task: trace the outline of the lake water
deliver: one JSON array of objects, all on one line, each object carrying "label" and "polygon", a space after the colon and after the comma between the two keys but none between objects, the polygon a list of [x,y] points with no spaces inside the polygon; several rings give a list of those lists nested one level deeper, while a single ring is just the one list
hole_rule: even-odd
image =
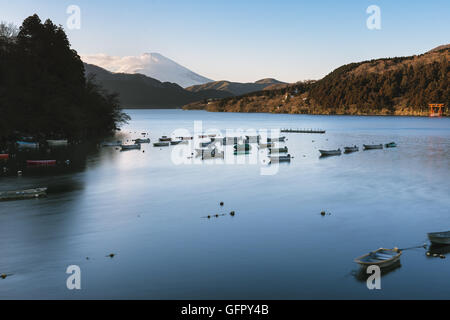
[{"label": "lake water", "polygon": [[[289,152],[294,158],[290,164],[279,164],[274,174],[261,174],[269,165],[259,162],[245,163],[221,164],[211,160],[200,163],[174,165],[171,147],[163,149],[144,144],[141,151],[120,152],[114,148],[87,148],[82,150],[60,151],[59,157],[72,159],[69,167],[35,171],[25,169],[22,176],[0,176],[0,191],[49,186],[48,198],[0,203],[0,273],[11,275],[0,281],[0,298],[41,298],[83,299],[100,298],[180,299],[389,299],[397,298],[450,299],[450,254],[446,259],[426,257],[426,249],[419,248],[403,251],[401,266],[383,275],[380,290],[368,290],[365,281],[353,259],[378,248],[413,247],[427,242],[427,232],[450,230],[450,118],[324,116],[217,113],[174,110],[129,110],[132,121],[123,128],[120,138],[129,139],[139,137],[141,132],[149,132],[152,142],[181,128],[194,131],[194,121],[201,121],[204,129],[229,129],[324,128],[327,134],[286,134]],[[368,151],[321,159],[317,150],[396,141],[399,148]],[[81,290],[69,291],[66,286],[66,267],[77,264],[81,269]],[[226,214],[217,218],[204,218],[215,214]],[[113,259],[105,256],[116,253]],[[330,214],[321,216],[322,210]]]}]

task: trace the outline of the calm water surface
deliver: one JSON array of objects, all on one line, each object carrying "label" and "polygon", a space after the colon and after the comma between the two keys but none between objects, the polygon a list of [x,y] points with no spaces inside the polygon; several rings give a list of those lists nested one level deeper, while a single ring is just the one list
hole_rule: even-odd
[{"label": "calm water surface", "polygon": [[[49,196],[44,199],[0,203],[0,273],[12,274],[0,282],[0,298],[45,298],[81,299],[88,298],[203,299],[331,299],[450,298],[450,259],[427,258],[425,249],[414,249],[403,252],[401,266],[382,276],[382,290],[369,291],[352,259],[380,247],[411,247],[426,243],[426,232],[450,230],[450,119],[438,119],[399,117],[359,117],[218,113],[174,110],[129,110],[132,120],[122,131],[124,140],[139,137],[141,132],[149,132],[152,141],[180,127],[193,131],[194,120],[203,120],[203,128],[233,129],[298,127],[327,129],[326,135],[287,134],[289,151],[295,157],[291,163],[280,165],[276,175],[260,175],[264,164],[214,164],[211,160],[203,164],[175,165],[171,160],[171,148],[162,149],[143,144],[143,151],[120,152],[114,148],[90,149],[84,156],[82,166],[75,161],[76,153],[68,153],[74,167],[44,173],[25,170],[23,177],[0,176],[0,191],[49,186]],[[396,140],[398,148],[362,152],[319,160],[319,149],[333,149],[366,143],[385,143]],[[66,267],[78,264],[82,271],[82,291],[69,291],[66,287]],[[210,219],[201,218],[210,214],[228,213],[236,210],[236,215]],[[324,210],[332,214],[324,217],[319,213]],[[105,257],[110,253],[118,254],[112,259]]]}]

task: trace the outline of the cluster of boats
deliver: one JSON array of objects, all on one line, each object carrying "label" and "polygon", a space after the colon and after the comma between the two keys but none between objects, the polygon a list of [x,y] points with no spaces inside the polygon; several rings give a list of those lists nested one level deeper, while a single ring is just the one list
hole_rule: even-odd
[{"label": "cluster of boats", "polygon": [[[337,156],[342,154],[342,150],[340,149],[336,149],[338,150],[319,150],[319,153],[320,151],[322,157],[333,156]],[[363,150],[368,150],[383,149],[383,144],[368,145],[364,144],[363,146]],[[344,149],[344,153],[348,154],[349,153],[358,152],[360,147],[356,146],[352,146],[354,147],[345,147]],[[386,144],[385,143],[384,147],[389,148],[394,148],[398,146],[395,142],[391,142]]]}]

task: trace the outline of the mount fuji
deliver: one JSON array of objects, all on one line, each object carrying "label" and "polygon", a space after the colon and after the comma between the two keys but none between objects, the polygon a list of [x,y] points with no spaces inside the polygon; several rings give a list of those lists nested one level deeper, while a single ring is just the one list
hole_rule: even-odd
[{"label": "mount fuji", "polygon": [[168,82],[175,83],[185,88],[195,85],[200,85],[214,81],[194,72],[184,67],[172,60],[158,53],[145,53],[139,56],[129,56],[123,57],[109,56],[104,54],[86,55],[82,56],[82,60],[87,63],[96,65],[112,72],[117,73],[121,73],[134,74],[139,73],[158,80],[162,82]]}]

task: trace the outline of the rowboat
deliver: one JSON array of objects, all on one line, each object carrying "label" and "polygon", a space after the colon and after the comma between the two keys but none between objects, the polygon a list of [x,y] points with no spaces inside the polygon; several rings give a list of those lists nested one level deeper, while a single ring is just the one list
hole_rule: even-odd
[{"label": "rowboat", "polygon": [[136,144],[132,145],[121,145],[121,151],[134,150],[139,150],[141,149],[141,145],[139,144]]},{"label": "rowboat", "polygon": [[177,139],[184,140],[193,140],[193,137],[177,137]]},{"label": "rowboat", "polygon": [[47,140],[47,144],[52,147],[60,146],[64,146],[68,145],[68,140]]},{"label": "rowboat", "polygon": [[267,142],[284,142],[286,138],[287,137],[280,137],[276,138],[267,138]]},{"label": "rowboat", "polygon": [[393,265],[399,261],[402,253],[399,249],[389,249],[381,248],[377,250],[364,255],[355,259],[354,261],[364,267],[367,267],[373,265],[379,266],[380,268],[384,268],[389,267]]},{"label": "rowboat", "polygon": [[397,147],[397,144],[395,142],[391,142],[387,144],[385,144],[386,149],[387,148],[393,148]]},{"label": "rowboat", "polygon": [[159,138],[159,141],[162,142],[170,142],[172,139],[166,136],[161,136],[163,137]]},{"label": "rowboat", "polygon": [[29,199],[43,197],[47,195],[47,188],[35,188],[37,189],[33,189],[18,191],[10,191],[0,192],[0,201],[19,200],[25,199]]},{"label": "rowboat", "polygon": [[167,147],[171,144],[168,142],[156,142],[158,143],[153,143],[153,146],[156,147]]},{"label": "rowboat", "polygon": [[273,156],[269,157],[269,163],[273,163],[286,162],[290,162],[291,160],[291,155],[289,154],[286,156]]},{"label": "rowboat", "polygon": [[319,153],[320,151],[322,157],[330,156],[334,156],[341,155],[342,153],[340,149],[336,149],[338,150],[319,150]]},{"label": "rowboat", "polygon": [[447,232],[440,232],[428,233],[428,237],[429,239],[433,244],[450,245],[450,231],[445,231]]},{"label": "rowboat", "polygon": [[350,153],[359,151],[359,147],[355,146],[353,147],[345,147],[344,150],[345,153]]},{"label": "rowboat", "polygon": [[145,139],[137,138],[139,139],[133,140],[135,143],[136,144],[148,144],[150,143],[150,139],[149,138]]},{"label": "rowboat", "polygon": [[56,165],[57,161],[55,160],[27,160],[26,162],[28,166],[52,166]]},{"label": "rowboat", "polygon": [[34,149],[39,148],[39,143],[35,142],[28,142],[22,141],[18,141],[16,142],[19,148],[29,148]]},{"label": "rowboat", "polygon": [[100,145],[103,147],[118,147],[122,146],[122,141],[117,141],[115,142],[104,142]]},{"label": "rowboat", "polygon": [[9,154],[0,154],[0,161],[1,159],[5,160],[9,159]]},{"label": "rowboat", "polygon": [[363,145],[365,151],[366,150],[379,149],[383,149],[383,145],[381,144],[377,145]]},{"label": "rowboat", "polygon": [[269,153],[286,153],[288,152],[288,148],[286,147],[282,147],[284,148],[269,148]]}]

